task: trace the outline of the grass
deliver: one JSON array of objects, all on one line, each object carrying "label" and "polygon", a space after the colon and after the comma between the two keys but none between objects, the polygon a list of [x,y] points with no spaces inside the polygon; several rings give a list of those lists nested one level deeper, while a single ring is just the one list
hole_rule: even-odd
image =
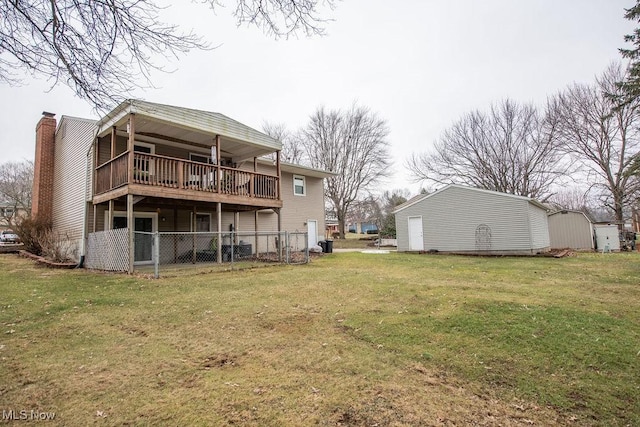
[{"label": "grass", "polygon": [[378,236],[377,234],[373,235],[369,234],[345,233],[345,239],[333,239],[333,247],[339,249],[370,249],[374,246],[370,245]]},{"label": "grass", "polygon": [[302,266],[276,266],[250,270],[175,275],[157,280],[81,271],[48,270],[11,255],[0,255],[0,361],[0,410],[37,410],[57,413],[51,425],[124,424],[217,425],[531,425],[640,425],[640,259],[637,254],[584,254],[571,258],[487,258],[432,255],[342,253],[326,255]]}]

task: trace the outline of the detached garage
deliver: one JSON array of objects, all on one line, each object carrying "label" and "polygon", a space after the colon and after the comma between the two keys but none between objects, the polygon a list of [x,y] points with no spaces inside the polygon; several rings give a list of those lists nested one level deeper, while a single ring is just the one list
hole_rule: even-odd
[{"label": "detached garage", "polygon": [[431,194],[420,195],[397,207],[394,211],[398,244],[398,251],[433,251],[459,253],[503,254],[533,254],[550,251],[549,232],[546,207],[532,198],[451,184]]},{"label": "detached garage", "polygon": [[569,248],[577,250],[592,250],[594,247],[593,225],[590,219],[581,211],[569,210],[561,210],[549,214],[548,218],[551,248],[556,249],[560,249]]}]

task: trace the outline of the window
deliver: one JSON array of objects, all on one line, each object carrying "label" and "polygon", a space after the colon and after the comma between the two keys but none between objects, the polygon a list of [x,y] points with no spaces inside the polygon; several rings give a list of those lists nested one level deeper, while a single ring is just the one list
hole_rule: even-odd
[{"label": "window", "polygon": [[14,209],[11,207],[7,207],[9,208],[3,208],[2,211],[2,215],[7,218],[9,218],[13,217],[14,213]]},{"label": "window", "polygon": [[199,154],[194,153],[190,153],[189,156],[189,160],[202,163],[208,163],[206,164],[212,163],[211,160],[210,156]]},{"label": "window", "polygon": [[[147,181],[149,179],[149,175],[154,175],[155,173],[154,161],[145,156],[141,156],[134,159],[134,171],[136,171],[136,178],[143,181]],[[147,143],[136,141],[134,145],[134,153],[147,154],[151,155],[155,154],[155,145]]]},{"label": "window", "polygon": [[305,177],[296,175],[295,175],[293,177],[294,195],[302,196],[306,196],[306,192]]}]

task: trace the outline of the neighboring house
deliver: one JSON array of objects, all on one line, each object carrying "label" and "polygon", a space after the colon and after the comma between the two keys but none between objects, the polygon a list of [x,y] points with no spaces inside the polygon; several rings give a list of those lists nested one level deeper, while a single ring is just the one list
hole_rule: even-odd
[{"label": "neighboring house", "polygon": [[560,210],[550,213],[548,217],[549,230],[551,249],[561,249],[568,248],[578,250],[594,250],[594,242],[593,225],[591,221],[584,212],[573,210]]},{"label": "neighboring house", "polygon": [[[86,255],[87,235],[105,230],[127,228],[129,248],[134,248],[134,231],[154,232],[225,231],[234,230],[238,232],[296,231],[308,233],[309,245],[315,245],[325,232],[323,179],[331,174],[321,170],[280,162],[281,143],[264,134],[221,114],[129,99],[98,121],[63,116],[58,126],[53,114],[45,113],[37,126],[33,211],[34,215],[51,219],[55,231],[65,234],[79,246],[79,256]],[[128,250],[129,271],[151,250]],[[149,239],[141,239],[137,246],[151,244]],[[275,160],[262,158],[275,153]]]},{"label": "neighboring house", "polygon": [[433,251],[457,253],[507,254],[533,254],[549,251],[550,246],[546,207],[531,198],[457,185],[449,185],[435,192],[414,197],[394,210],[396,225],[398,251]]},{"label": "neighboring house", "polygon": [[337,215],[335,211],[329,210],[325,210],[325,238],[331,238],[338,234],[339,234],[339,224],[338,220]]},{"label": "neighboring house", "polygon": [[365,234],[370,233],[375,234],[378,230],[376,224],[367,222],[357,222],[353,223],[350,223],[347,230],[351,233]]},{"label": "neighboring house", "polygon": [[16,224],[21,218],[25,218],[29,214],[25,209],[17,208],[9,202],[0,202],[0,231],[3,231],[9,229],[13,230]]}]

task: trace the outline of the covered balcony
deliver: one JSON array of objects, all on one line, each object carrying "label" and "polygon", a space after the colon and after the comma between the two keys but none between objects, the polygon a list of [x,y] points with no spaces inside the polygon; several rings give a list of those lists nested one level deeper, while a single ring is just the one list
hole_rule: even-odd
[{"label": "covered balcony", "polygon": [[[138,100],[125,102],[99,123],[98,133],[94,146],[95,172],[93,176],[93,205],[121,198],[128,195],[211,203],[218,203],[251,209],[280,208],[282,204],[280,191],[281,177],[279,157],[280,143],[261,133],[221,114],[150,103]],[[256,158],[270,154],[275,158],[273,167],[268,168],[258,162]]]}]

